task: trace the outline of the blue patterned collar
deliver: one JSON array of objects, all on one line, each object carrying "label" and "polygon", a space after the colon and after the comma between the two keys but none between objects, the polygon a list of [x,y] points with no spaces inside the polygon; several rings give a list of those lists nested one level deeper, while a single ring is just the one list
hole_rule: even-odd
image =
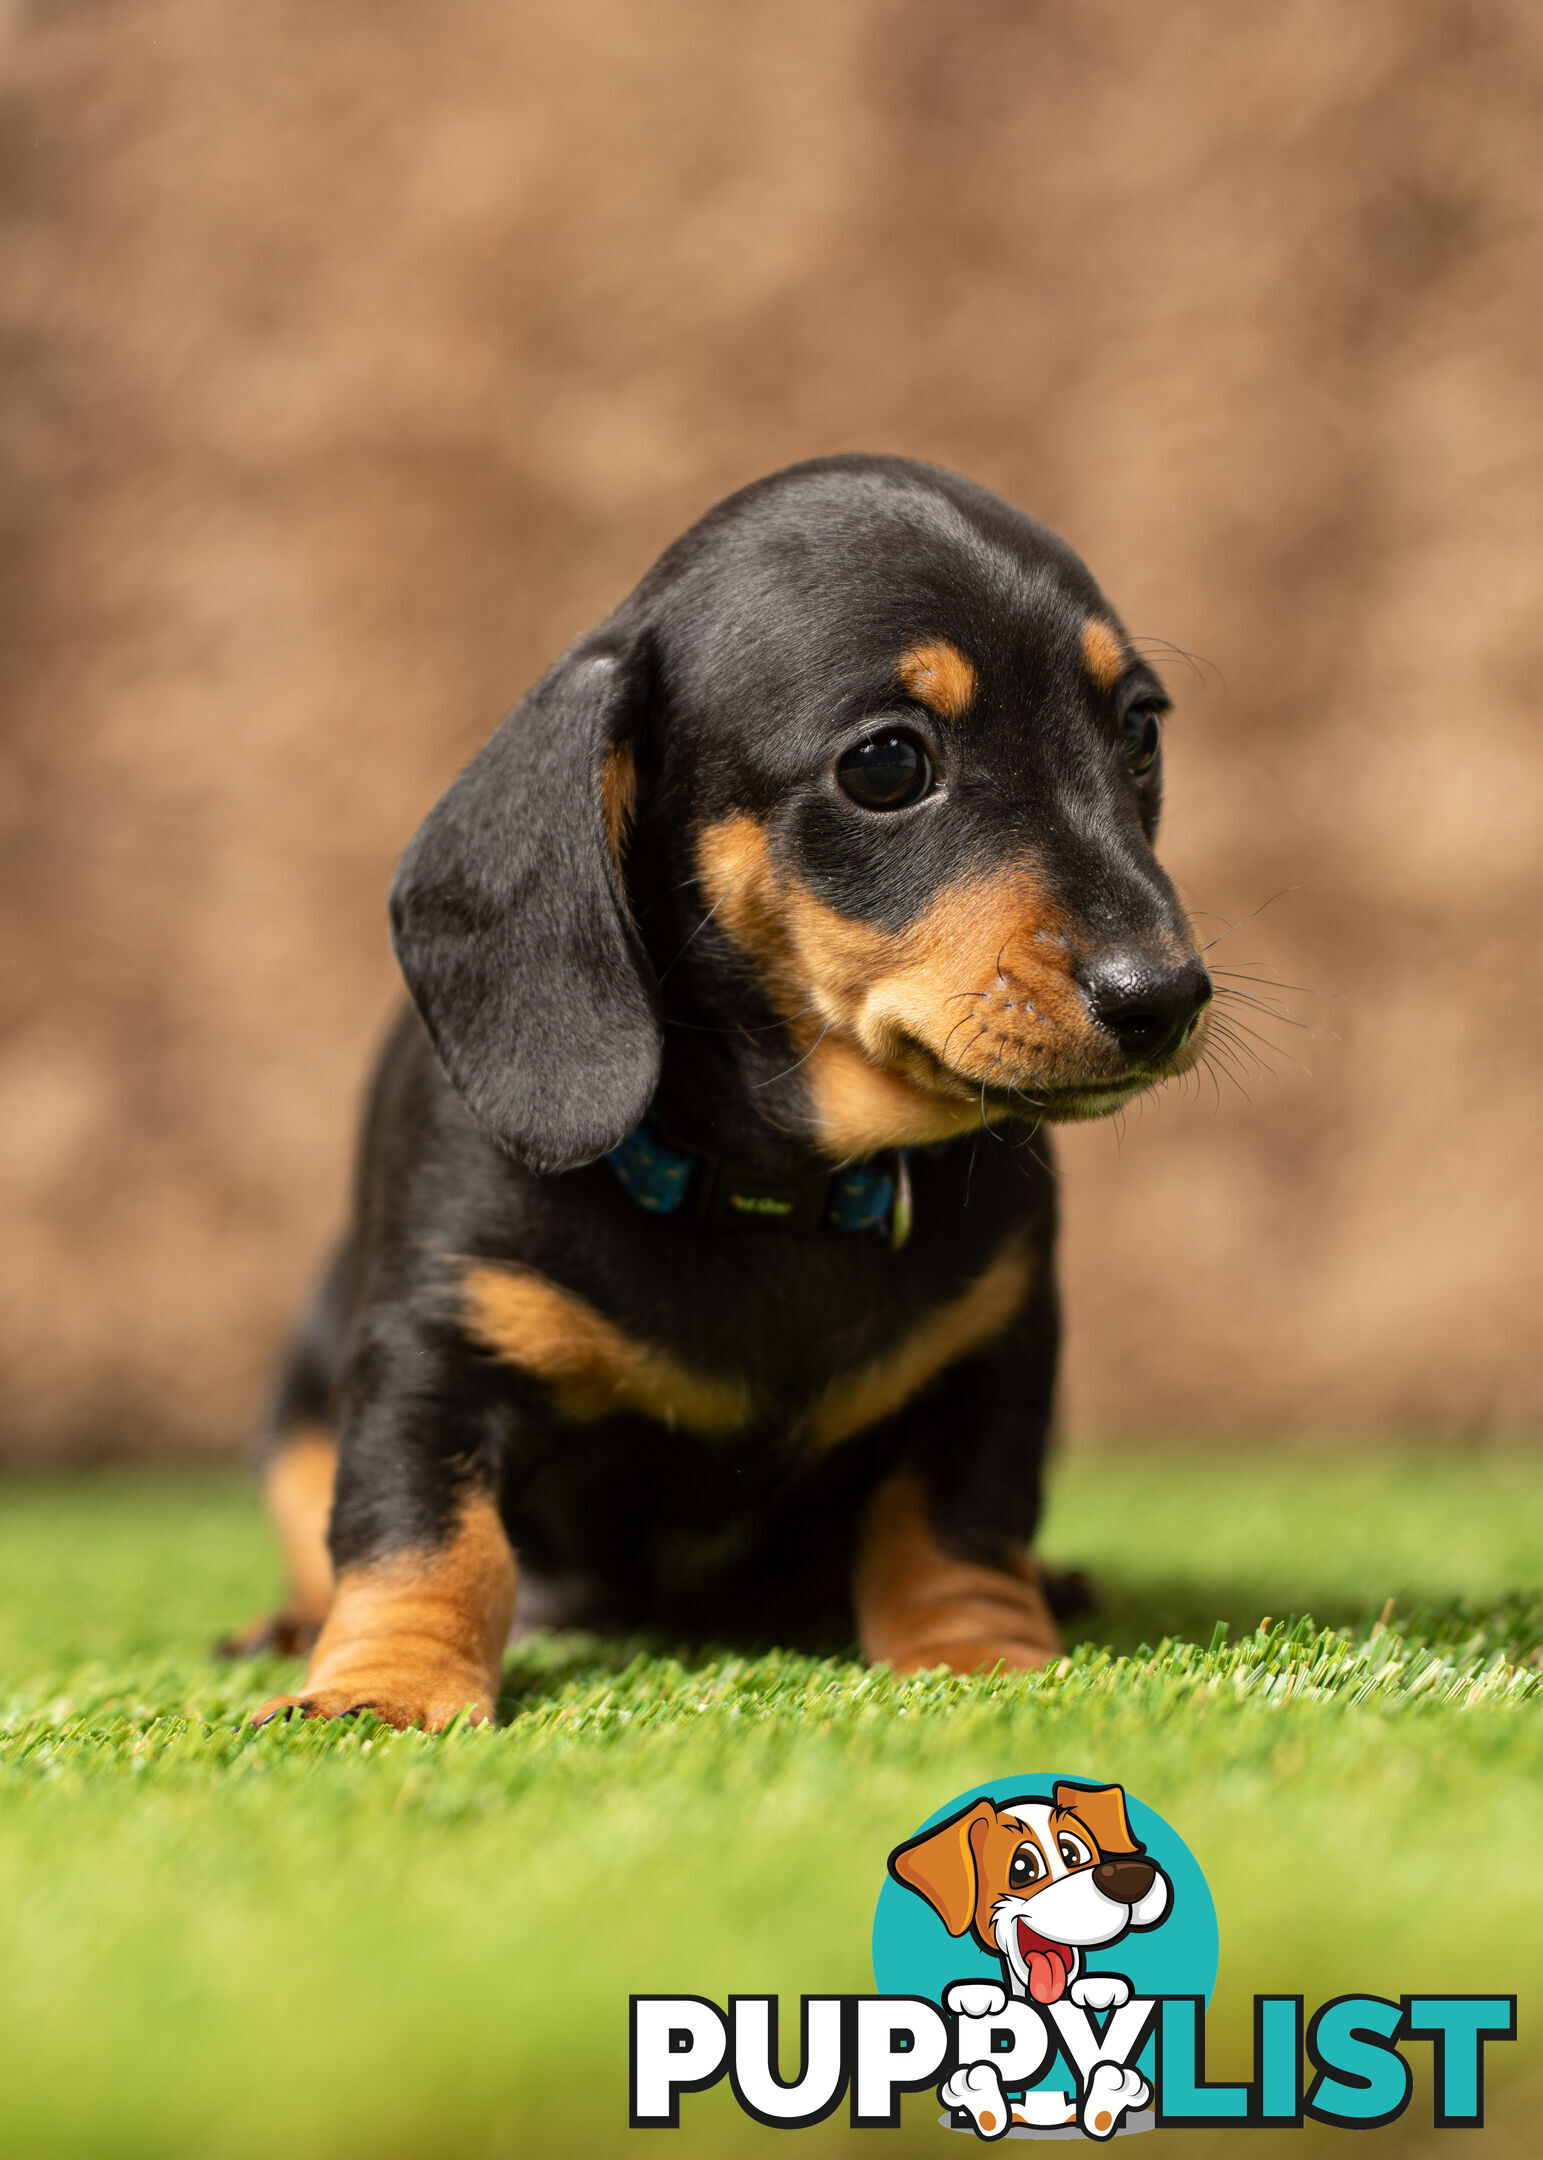
[{"label": "blue patterned collar", "polygon": [[649,1214],[679,1215],[711,1227],[755,1227],[814,1234],[829,1229],[849,1233],[875,1232],[886,1236],[892,1249],[899,1250],[911,1235],[912,1209],[908,1148],[888,1151],[883,1157],[796,1181],[778,1180],[719,1156],[670,1144],[646,1118],[605,1159],[635,1204]]}]

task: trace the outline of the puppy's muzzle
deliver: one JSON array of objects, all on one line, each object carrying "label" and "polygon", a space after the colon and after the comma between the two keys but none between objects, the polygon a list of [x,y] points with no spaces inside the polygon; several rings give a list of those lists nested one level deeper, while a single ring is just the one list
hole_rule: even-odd
[{"label": "puppy's muzzle", "polygon": [[1151,1888],[1155,1880],[1156,1870],[1154,1863],[1139,1857],[1100,1861],[1092,1871],[1095,1886],[1107,1897],[1120,1904],[1133,1905],[1139,1902]]}]

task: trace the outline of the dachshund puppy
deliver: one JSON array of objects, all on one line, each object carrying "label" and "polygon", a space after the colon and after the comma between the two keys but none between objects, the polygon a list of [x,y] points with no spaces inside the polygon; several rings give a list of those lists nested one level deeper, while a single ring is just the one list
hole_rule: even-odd
[{"label": "dachshund puppy", "polygon": [[1082,564],[1059,539],[975,484],[896,458],[836,457],[776,473],[711,510],[525,698],[432,810],[403,857],[390,898],[395,947],[412,997],[372,1084],[353,1223],[286,1366],[272,1418],[265,1484],[290,1565],[289,1606],[239,1647],[316,1645],[304,1686],[261,1710],[333,1717],[366,1706],[401,1726],[492,1715],[512,1619],[821,1645],[848,1641],[897,1670],[1037,1668],[1058,1650],[1031,1551],[1057,1354],[1054,1181],[1044,1127],[1109,1114],[1198,1058],[1212,989],[1177,897],[1154,857],[1164,693]]}]

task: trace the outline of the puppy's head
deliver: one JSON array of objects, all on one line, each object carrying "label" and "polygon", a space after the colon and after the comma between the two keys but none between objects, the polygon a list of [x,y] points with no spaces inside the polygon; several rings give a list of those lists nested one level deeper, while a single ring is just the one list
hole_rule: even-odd
[{"label": "puppy's head", "polygon": [[793,468],[730,498],[674,546],[608,625],[558,663],[436,808],[405,856],[392,897],[398,956],[450,1074],[493,1136],[539,1168],[562,1168],[612,1147],[645,1110],[658,1078],[662,1034],[657,974],[669,969],[671,994],[752,1037],[780,1027],[799,1064],[790,1119],[836,1157],[951,1136],[993,1118],[1078,1119],[1106,1114],[1199,1056],[1210,986],[1179,903],[1152,853],[1161,781],[1163,690],[1077,558],[1050,533],[969,482],[899,460],[850,458]]},{"label": "puppy's head", "polygon": [[1082,1950],[1111,1944],[1132,1928],[1154,1927],[1165,1916],[1171,1896],[1167,1879],[1132,1835],[1119,1786],[1083,1787],[1057,1784],[1051,1803],[1027,1798],[996,1805],[982,1801],[891,1854],[890,1870],[898,1880],[931,1903],[952,1935],[968,1933],[1003,1959],[1017,1992],[1044,2003],[1056,2002],[1079,1970]]}]

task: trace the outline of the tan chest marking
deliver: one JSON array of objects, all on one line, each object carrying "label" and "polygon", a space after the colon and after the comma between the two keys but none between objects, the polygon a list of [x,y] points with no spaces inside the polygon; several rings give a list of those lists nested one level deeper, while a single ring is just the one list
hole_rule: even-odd
[{"label": "tan chest marking", "polygon": [[636,1340],[588,1304],[532,1271],[476,1262],[465,1269],[461,1284],[463,1320],[471,1337],[492,1354],[548,1386],[561,1416],[581,1423],[628,1411],[710,1438],[732,1433],[750,1423],[754,1404],[744,1381],[694,1372],[664,1350]]},{"label": "tan chest marking", "polygon": [[951,1364],[999,1336],[1023,1307],[1033,1281],[1032,1263],[1020,1239],[1013,1237],[1004,1244],[982,1274],[954,1299],[924,1318],[901,1344],[828,1384],[811,1415],[811,1435],[819,1447],[830,1447],[893,1413]]},{"label": "tan chest marking", "polygon": [[[742,1379],[694,1373],[667,1352],[634,1339],[588,1305],[532,1272],[475,1262],[462,1277],[463,1316],[468,1332],[484,1349],[549,1387],[560,1415],[579,1423],[629,1411],[709,1438],[747,1428],[756,1413],[750,1389]],[[1032,1264],[1019,1239],[1009,1239],[974,1284],[921,1321],[903,1343],[828,1383],[809,1412],[804,1428],[815,1447],[828,1448],[894,1412],[946,1368],[996,1337],[1020,1311],[1033,1281]]]}]

